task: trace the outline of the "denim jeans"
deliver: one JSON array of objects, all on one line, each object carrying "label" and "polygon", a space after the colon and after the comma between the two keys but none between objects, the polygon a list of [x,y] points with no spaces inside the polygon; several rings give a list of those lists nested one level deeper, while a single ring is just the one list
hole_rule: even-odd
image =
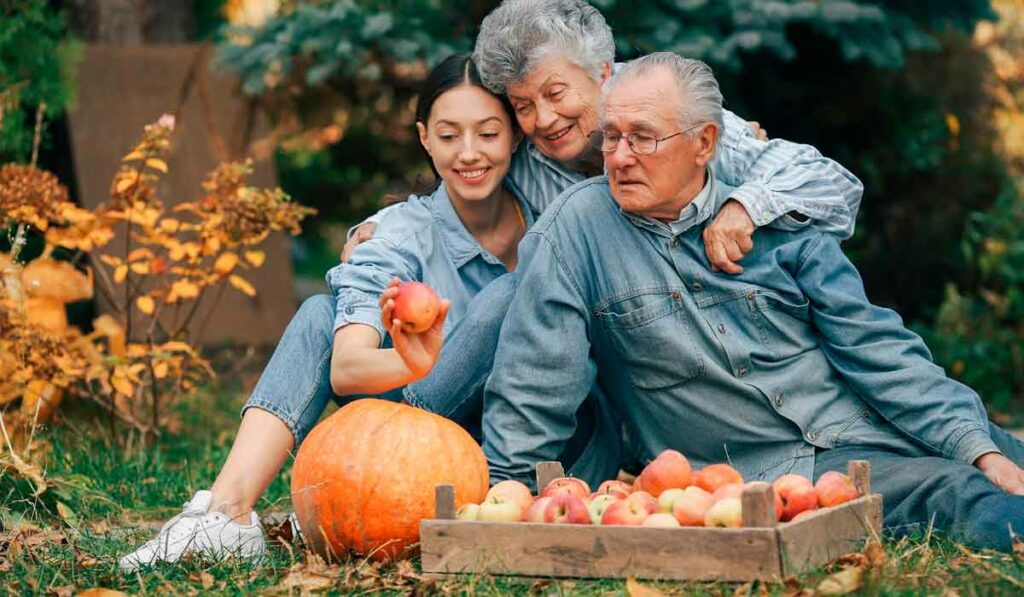
[{"label": "denim jeans", "polygon": [[[969,464],[938,457],[910,457],[882,449],[848,446],[820,451],[816,454],[814,472],[816,479],[829,469],[845,472],[848,460],[859,459],[870,461],[872,491],[883,495],[884,525],[898,535],[926,529],[931,524],[935,530],[946,533],[951,539],[976,546],[1010,551],[1013,534],[1024,536],[1024,496],[1010,495],[994,485],[980,470]],[[1024,443],[994,424],[990,424],[990,436],[1005,456],[1020,466],[1024,466]]]},{"label": "denim jeans", "polygon": [[[465,315],[453,328],[446,339],[440,357],[429,376],[412,384],[374,397],[395,401],[405,400],[409,404],[451,419],[465,428],[480,441],[483,387],[491,368],[501,326],[515,290],[515,274],[498,277],[475,296]],[[330,380],[336,300],[331,295],[316,295],[304,301],[288,326],[242,411],[255,407],[275,415],[291,430],[297,448],[315,425],[330,401],[343,405],[365,395],[344,397],[334,394]],[[620,439],[616,432],[617,422],[604,396],[593,396],[577,411],[577,432],[563,450],[559,458],[570,472],[591,482],[613,477],[617,469]]]}]

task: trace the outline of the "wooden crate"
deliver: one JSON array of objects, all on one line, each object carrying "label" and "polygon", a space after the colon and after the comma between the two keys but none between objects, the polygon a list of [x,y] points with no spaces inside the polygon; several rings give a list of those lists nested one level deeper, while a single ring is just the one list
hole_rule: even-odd
[{"label": "wooden crate", "polygon": [[[436,518],[420,522],[422,572],[435,578],[465,573],[538,577],[611,578],[632,577],[669,580],[780,581],[789,575],[818,566],[861,547],[866,539],[879,536],[882,519],[882,496],[870,493],[869,466],[866,461],[850,461],[848,469],[862,497],[794,522],[775,523],[773,491],[768,483],[755,483],[743,493],[743,528],[664,528],[527,523],[504,523],[455,520],[454,488],[447,485],[437,487]],[[541,463],[537,469],[538,488],[563,475],[560,463]]]}]

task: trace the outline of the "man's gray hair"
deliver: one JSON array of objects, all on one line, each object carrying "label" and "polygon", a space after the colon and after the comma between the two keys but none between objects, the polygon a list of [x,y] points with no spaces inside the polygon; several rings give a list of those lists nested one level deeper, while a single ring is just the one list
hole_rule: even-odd
[{"label": "man's gray hair", "polygon": [[631,61],[620,68],[605,86],[604,93],[605,98],[618,85],[650,74],[659,69],[666,69],[674,75],[680,92],[679,125],[684,128],[703,122],[712,122],[716,124],[720,135],[724,128],[723,107],[723,98],[718,84],[710,67],[702,61],[685,58],[670,52],[656,52]]},{"label": "man's gray hair", "polygon": [[596,81],[600,81],[603,68],[613,63],[615,50],[612,31],[599,11],[582,0],[506,0],[483,19],[476,41],[473,57],[484,85],[494,93],[505,94],[508,86],[521,80],[533,70],[539,61],[554,54],[559,54],[582,68]]}]

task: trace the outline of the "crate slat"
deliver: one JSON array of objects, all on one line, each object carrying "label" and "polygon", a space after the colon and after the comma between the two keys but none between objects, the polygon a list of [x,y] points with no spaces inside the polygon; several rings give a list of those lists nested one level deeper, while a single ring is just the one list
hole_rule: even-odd
[{"label": "crate slat", "polygon": [[733,529],[621,527],[532,523],[503,523],[425,520],[421,524],[421,566],[425,573],[480,573],[548,577],[617,578],[636,577],[667,580],[710,579],[741,581],[754,579],[781,580],[780,559],[775,529]]},{"label": "crate slat", "polygon": [[780,524],[777,528],[779,535],[779,544],[783,567],[786,574],[791,574],[819,566],[840,556],[860,549],[866,539],[879,538],[882,522],[882,496],[875,494],[834,507],[795,522]]}]

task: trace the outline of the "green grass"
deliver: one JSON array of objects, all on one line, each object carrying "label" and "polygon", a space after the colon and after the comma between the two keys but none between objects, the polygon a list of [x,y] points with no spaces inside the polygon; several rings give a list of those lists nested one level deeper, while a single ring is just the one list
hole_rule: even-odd
[{"label": "green grass", "polygon": [[[116,569],[117,558],[136,544],[153,536],[152,523],[159,523],[177,512],[194,491],[209,487],[230,446],[243,396],[239,387],[229,387],[199,395],[180,407],[180,431],[163,436],[155,447],[141,449],[113,441],[107,427],[88,412],[69,413],[66,422],[41,435],[51,446],[45,472],[50,489],[38,498],[31,496],[31,485],[4,472],[0,480],[0,593],[69,595],[89,587],[104,587],[134,594],[286,594],[325,589],[338,593],[505,595],[510,593],[541,595],[588,595],[631,594],[625,580],[522,580],[481,576],[439,582],[420,579],[417,562],[383,566],[355,558],[343,565],[328,566],[295,550],[275,545],[263,566],[252,569],[231,560],[212,564],[197,561],[161,566],[141,574],[122,576]],[[853,554],[826,568],[788,580],[785,584],[657,583],[643,581],[633,594],[652,588],[668,594],[725,595],[810,595],[824,578],[848,566],[862,566],[866,572],[858,594],[915,595],[930,594],[963,595],[1024,594],[1024,557],[968,550],[943,539],[933,537],[885,541],[885,562],[873,568],[863,555]],[[288,470],[273,484],[259,507],[260,512],[288,511]]]}]

